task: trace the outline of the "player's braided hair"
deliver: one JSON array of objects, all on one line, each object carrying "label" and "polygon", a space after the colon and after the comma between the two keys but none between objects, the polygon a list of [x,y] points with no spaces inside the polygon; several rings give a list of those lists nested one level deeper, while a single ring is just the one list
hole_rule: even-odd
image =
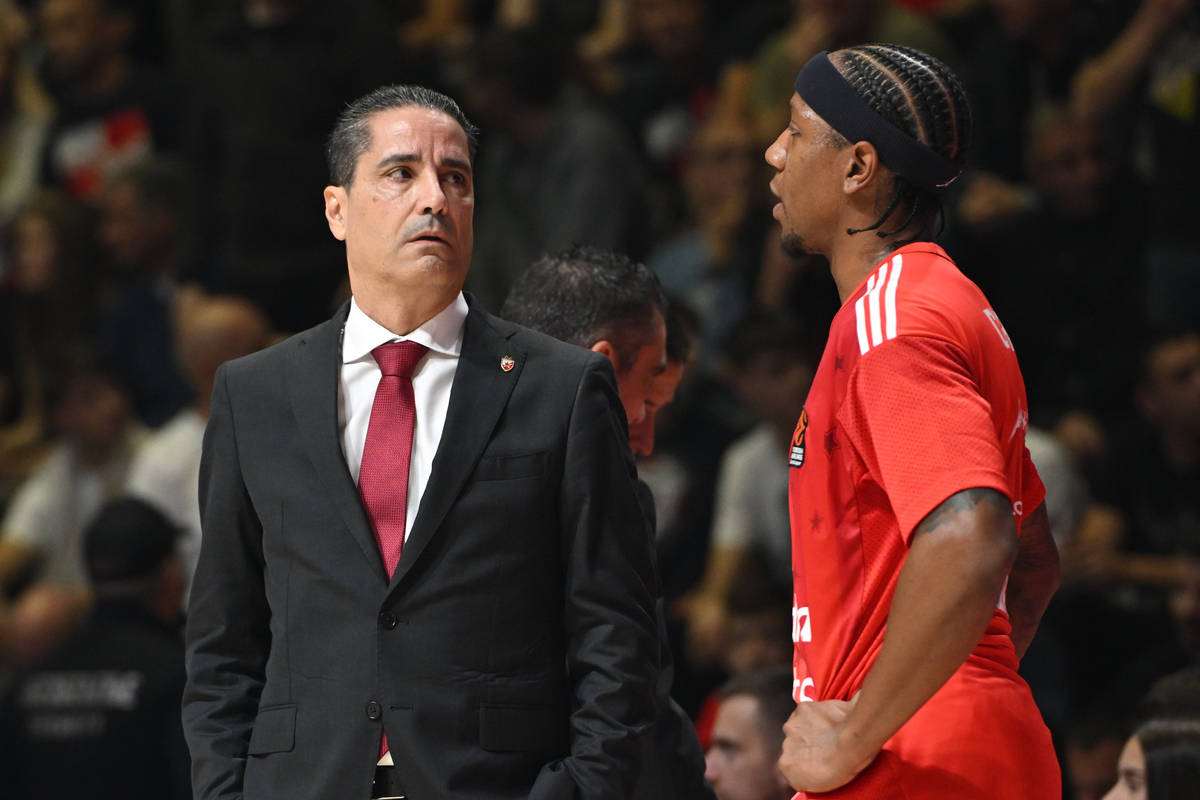
[{"label": "player's braided hair", "polygon": [[[889,122],[941,155],[956,162],[965,162],[972,135],[972,113],[965,91],[951,70],[938,60],[916,49],[890,44],[873,44],[843,49],[830,55],[831,61],[871,108]],[[919,227],[914,237],[896,242],[898,246],[919,240],[933,220],[941,221],[943,210],[939,194],[918,187],[896,174],[891,202],[876,223],[866,228],[847,231],[852,234],[873,230],[883,239],[902,232],[916,223]],[[908,207],[908,216],[895,230],[878,230],[900,206]]]}]

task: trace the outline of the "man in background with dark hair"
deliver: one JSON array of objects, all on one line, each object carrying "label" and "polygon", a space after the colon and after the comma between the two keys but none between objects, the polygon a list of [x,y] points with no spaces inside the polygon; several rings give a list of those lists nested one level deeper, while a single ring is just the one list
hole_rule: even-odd
[{"label": "man in background with dark hair", "polygon": [[174,323],[172,317],[187,237],[190,199],[190,175],[181,163],[153,156],[120,169],[108,183],[100,200],[101,215],[100,236],[118,285],[102,316],[101,334],[107,354],[130,387],[134,411],[150,427],[160,427],[195,398],[176,355]]},{"label": "man in background with dark hair", "polygon": [[[654,446],[653,423],[657,410],[670,401],[691,348],[687,333],[680,324],[666,325],[667,304],[656,276],[645,266],[620,253],[577,246],[562,254],[543,257],[518,278],[503,306],[502,315],[511,321],[605,355],[612,361],[617,374],[617,388],[626,409],[631,441],[637,455],[651,455]],[[670,694],[674,671],[661,588],[656,571],[656,601],[661,664],[656,694],[657,713],[654,728],[645,741],[643,770],[633,796],[640,800],[711,798],[711,792],[703,783],[703,757],[692,723]],[[656,512],[652,493],[644,481],[639,480],[639,497],[651,531],[656,527]]]},{"label": "man in background with dark hair", "polygon": [[[189,606],[188,673],[184,713],[197,797],[306,800],[388,798],[628,798],[643,762],[641,740],[653,721],[659,660],[651,541],[639,500],[616,379],[609,359],[493,317],[461,291],[472,254],[474,128],[451,98],[420,87],[391,85],[351,103],[333,129],[328,148],[332,183],[324,191],[326,221],[334,237],[345,242],[352,299],[329,321],[265,351],[224,364],[216,374],[200,476],[203,541]],[[653,307],[647,340],[659,366],[664,332]]]},{"label": "man in background with dark hair", "polygon": [[145,439],[144,431],[133,423],[127,391],[111,368],[92,353],[80,352],[58,370],[46,390],[46,405],[58,440],[50,455],[16,492],[0,524],[0,661],[9,658],[25,665],[37,659],[72,630],[87,602],[87,576],[83,555],[83,533],[107,501],[121,493],[132,462]]},{"label": "man in background with dark hair", "polygon": [[783,666],[741,675],[731,679],[717,692],[720,702],[707,755],[706,776],[713,786],[718,800],[790,800],[794,792],[780,771],[778,764],[784,737],[782,728],[797,705],[792,698],[792,677],[790,667]]},{"label": "man in background with dark hair", "polygon": [[120,499],[107,505],[88,529],[83,551],[96,602],[93,613],[70,639],[16,682],[0,710],[0,795],[10,800],[66,800],[82,796],[106,800],[190,800],[190,764],[178,711],[185,680],[183,648],[178,629],[184,580],[175,551],[176,530],[158,511],[135,499]]}]

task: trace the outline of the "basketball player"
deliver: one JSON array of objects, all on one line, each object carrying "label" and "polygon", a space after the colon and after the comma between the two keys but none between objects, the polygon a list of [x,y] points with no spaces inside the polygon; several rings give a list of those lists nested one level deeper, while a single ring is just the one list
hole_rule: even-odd
[{"label": "basketball player", "polygon": [[1024,386],[1012,344],[987,300],[931,239],[940,213],[940,192],[962,172],[971,135],[971,112],[964,91],[947,67],[922,52],[892,45],[870,45],[817,55],[797,78],[789,126],[768,149],[785,251],[826,255],[843,301],[790,449],[790,493],[794,577],[795,698],[800,704],[788,723],[780,768],[795,789],[835,798],[1048,798],[1061,796],[1060,775],[1047,728],[1016,669],[1058,580],[1058,563],[1043,503],[1045,492],[1024,445],[1028,419]]}]

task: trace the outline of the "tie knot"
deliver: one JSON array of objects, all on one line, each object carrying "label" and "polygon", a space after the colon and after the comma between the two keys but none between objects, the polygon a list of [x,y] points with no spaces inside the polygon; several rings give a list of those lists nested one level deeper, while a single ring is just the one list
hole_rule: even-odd
[{"label": "tie knot", "polygon": [[416,365],[429,348],[416,342],[408,341],[388,343],[375,348],[371,352],[384,376],[393,376],[410,379]]}]

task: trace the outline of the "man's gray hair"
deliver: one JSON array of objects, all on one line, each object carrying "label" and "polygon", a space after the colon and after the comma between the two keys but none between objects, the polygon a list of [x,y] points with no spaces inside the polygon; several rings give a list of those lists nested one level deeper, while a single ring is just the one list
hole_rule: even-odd
[{"label": "man's gray hair", "polygon": [[370,118],[379,112],[410,107],[418,107],[447,114],[456,121],[464,131],[468,142],[469,156],[473,161],[478,141],[478,129],[468,121],[458,104],[448,96],[421,86],[393,85],[379,88],[351,103],[340,115],[327,143],[327,157],[331,184],[349,189],[353,182],[358,160],[371,146]]}]

